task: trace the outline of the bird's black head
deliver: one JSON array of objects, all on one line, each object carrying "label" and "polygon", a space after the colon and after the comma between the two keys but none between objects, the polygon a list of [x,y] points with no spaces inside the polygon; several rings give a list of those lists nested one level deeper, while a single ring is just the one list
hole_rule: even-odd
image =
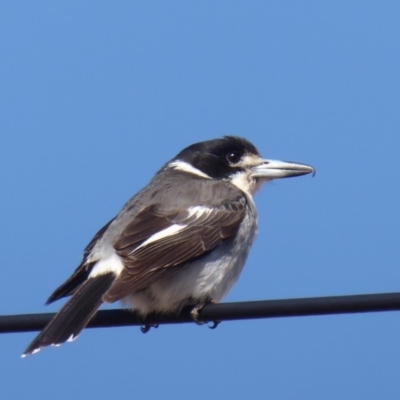
[{"label": "bird's black head", "polygon": [[263,159],[254,145],[245,139],[234,136],[226,136],[222,138],[206,141],[194,144],[184,149],[161,170],[165,172],[172,170],[190,174],[194,177],[229,181],[232,184],[236,186],[244,192],[253,195],[262,184],[273,179],[291,177],[314,173],[314,169],[310,166],[296,163]]},{"label": "bird's black head", "polygon": [[245,157],[251,157],[259,159],[260,155],[255,146],[244,138],[233,136],[226,136],[221,138],[197,143],[189,146],[180,152],[173,160],[173,162],[183,162],[201,172],[214,179],[227,179],[234,174],[243,170],[244,168],[243,162]]}]

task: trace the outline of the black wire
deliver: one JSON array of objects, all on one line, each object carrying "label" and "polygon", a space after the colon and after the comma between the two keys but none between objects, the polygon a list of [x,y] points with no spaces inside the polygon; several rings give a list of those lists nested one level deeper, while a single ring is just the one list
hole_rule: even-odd
[{"label": "black wire", "polygon": [[[400,293],[382,293],[376,294],[305,298],[243,302],[210,304],[206,305],[200,313],[199,321],[221,321],[300,316],[307,316],[375,312],[400,310]],[[152,325],[186,323],[193,322],[190,313],[192,307],[186,307],[178,314],[166,315],[150,314],[145,319],[141,318],[135,313],[125,310],[105,310],[99,311],[88,325],[88,328],[99,328],[138,325]],[[46,313],[44,314],[29,314],[0,316],[0,333],[9,333],[35,331],[41,330],[54,317],[55,313]]]}]

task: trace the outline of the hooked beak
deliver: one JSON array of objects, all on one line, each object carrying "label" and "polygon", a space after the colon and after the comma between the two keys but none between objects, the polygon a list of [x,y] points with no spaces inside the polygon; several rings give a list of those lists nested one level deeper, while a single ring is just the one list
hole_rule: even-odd
[{"label": "hooked beak", "polygon": [[252,176],[258,178],[268,180],[298,176],[305,175],[311,173],[313,177],[315,173],[314,168],[308,165],[289,162],[274,160],[270,160],[264,159],[259,165],[252,167]]}]

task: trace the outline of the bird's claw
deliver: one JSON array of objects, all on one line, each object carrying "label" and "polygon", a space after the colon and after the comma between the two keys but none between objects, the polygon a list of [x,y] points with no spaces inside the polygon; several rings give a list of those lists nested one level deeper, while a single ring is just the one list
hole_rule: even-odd
[{"label": "bird's claw", "polygon": [[222,321],[214,321],[213,320],[212,325],[207,326],[211,329],[216,329],[221,322]]},{"label": "bird's claw", "polygon": [[141,329],[141,332],[145,334],[145,333],[149,332],[151,328],[157,328],[160,326],[158,325],[147,324],[142,326],[141,325],[140,331]]}]

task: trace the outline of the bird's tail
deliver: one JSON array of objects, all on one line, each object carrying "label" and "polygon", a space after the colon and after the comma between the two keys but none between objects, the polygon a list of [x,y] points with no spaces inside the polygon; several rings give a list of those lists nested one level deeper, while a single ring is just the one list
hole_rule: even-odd
[{"label": "bird's tail", "polygon": [[90,278],[85,281],[75,292],[72,297],[61,309],[49,323],[32,342],[23,353],[22,357],[38,352],[42,348],[51,345],[59,345],[65,342],[74,340],[85,327],[93,316],[102,303],[102,297],[111,285],[115,278],[114,273],[110,273]]}]

